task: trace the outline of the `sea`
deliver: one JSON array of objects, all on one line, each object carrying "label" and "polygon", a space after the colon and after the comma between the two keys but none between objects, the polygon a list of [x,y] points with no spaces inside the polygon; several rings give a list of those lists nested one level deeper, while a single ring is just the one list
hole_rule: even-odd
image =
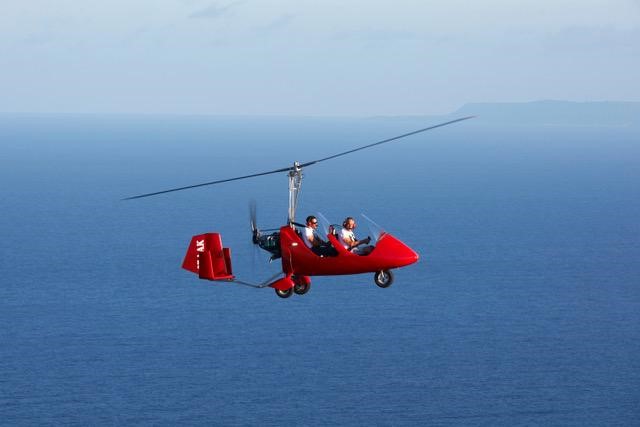
[{"label": "sea", "polygon": [[640,426],[640,127],[634,123],[623,125],[488,122],[478,117],[306,167],[296,219],[319,212],[335,224],[352,215],[358,220],[357,236],[369,235],[364,215],[420,253],[419,263],[396,270],[393,286],[383,290],[373,283],[373,274],[314,277],[308,294],[279,299],[272,289],[205,281],[180,267],[192,235],[217,231],[231,251],[234,274],[243,281],[260,283],[277,273],[282,266],[251,244],[248,205],[255,199],[260,228],[276,228],[287,222],[287,175],[282,173],[133,200],[122,200],[135,195],[267,171],[322,158],[448,120],[455,117],[371,117],[365,118],[30,114],[1,114],[0,123],[0,425],[130,426],[134,425],[467,426]]}]

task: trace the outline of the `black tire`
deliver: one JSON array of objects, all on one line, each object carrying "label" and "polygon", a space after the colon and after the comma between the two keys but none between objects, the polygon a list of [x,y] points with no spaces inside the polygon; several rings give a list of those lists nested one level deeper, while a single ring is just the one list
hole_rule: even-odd
[{"label": "black tire", "polygon": [[393,282],[394,278],[393,273],[389,270],[383,270],[376,272],[374,276],[374,280],[375,284],[381,288],[386,288],[390,286]]},{"label": "black tire", "polygon": [[311,285],[310,283],[303,283],[299,284],[295,284],[293,289],[295,293],[299,295],[303,295],[307,293],[310,289]]},{"label": "black tire", "polygon": [[275,292],[277,296],[284,299],[285,298],[289,298],[293,293],[294,289],[293,287],[286,290],[283,290],[275,289]]}]

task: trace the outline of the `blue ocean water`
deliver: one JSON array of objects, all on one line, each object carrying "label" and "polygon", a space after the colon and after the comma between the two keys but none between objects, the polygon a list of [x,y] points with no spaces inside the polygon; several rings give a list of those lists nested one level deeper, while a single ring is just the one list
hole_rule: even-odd
[{"label": "blue ocean water", "polygon": [[258,282],[279,271],[249,241],[247,204],[256,199],[261,227],[277,227],[286,220],[287,177],[277,175],[127,202],[122,197],[282,167],[326,156],[433,124],[439,119],[409,118],[385,119],[1,115],[0,126],[0,424],[141,425],[576,425],[636,425],[640,420],[640,137],[638,127],[498,125],[476,119],[310,167],[305,172],[298,217],[319,211],[335,222],[363,212],[422,254],[420,263],[396,271],[396,283],[386,290],[375,287],[371,275],[314,278],[310,293],[281,301],[272,291],[201,281],[179,267],[191,235],[216,230],[231,249],[236,276]]}]

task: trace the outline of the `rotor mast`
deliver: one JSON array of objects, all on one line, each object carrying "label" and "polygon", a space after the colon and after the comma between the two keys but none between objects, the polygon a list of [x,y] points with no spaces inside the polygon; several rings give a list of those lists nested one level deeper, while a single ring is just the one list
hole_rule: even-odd
[{"label": "rotor mast", "polygon": [[295,214],[298,200],[298,196],[300,192],[302,180],[302,169],[300,163],[296,161],[293,166],[288,173],[289,185],[288,217],[288,224],[291,226],[295,221]]}]

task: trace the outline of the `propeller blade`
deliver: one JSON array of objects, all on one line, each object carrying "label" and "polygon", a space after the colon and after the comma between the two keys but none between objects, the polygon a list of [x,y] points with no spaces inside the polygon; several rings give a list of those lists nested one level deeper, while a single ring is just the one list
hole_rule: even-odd
[{"label": "propeller blade", "polygon": [[[456,123],[476,117],[474,116],[469,116],[449,121],[411,132],[391,138],[356,148],[330,156],[300,164],[300,168],[336,158],[355,152],[403,138],[430,130]],[[237,177],[207,182],[188,186],[181,187],[155,192],[138,195],[121,199],[124,200],[132,200],[173,192],[217,184],[261,176],[277,173],[288,172],[295,168],[291,166],[289,167],[281,168],[265,172],[256,173]]]},{"label": "propeller blade", "polygon": [[254,274],[256,270],[256,254],[258,251],[258,247],[256,246],[258,243],[258,239],[260,232],[257,226],[257,205],[255,199],[251,199],[249,203],[249,216],[251,232],[252,236],[251,240],[252,244],[250,249],[251,255],[251,270]]},{"label": "propeller blade", "polygon": [[252,232],[256,230],[257,230],[257,211],[256,202],[253,198],[249,203],[249,209],[250,223]]},{"label": "propeller blade", "polygon": [[257,245],[258,239],[260,232],[257,226],[257,212],[256,201],[252,199],[249,203],[249,214],[250,224],[252,235],[252,242]]}]

